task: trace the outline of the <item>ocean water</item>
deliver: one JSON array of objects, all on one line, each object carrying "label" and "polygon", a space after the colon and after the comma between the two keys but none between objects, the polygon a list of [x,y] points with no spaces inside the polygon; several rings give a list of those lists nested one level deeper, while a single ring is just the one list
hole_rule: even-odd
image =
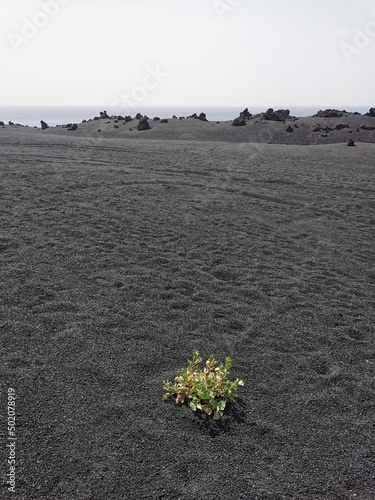
[{"label": "ocean water", "polygon": [[[151,118],[155,116],[162,118],[169,118],[174,115],[179,116],[189,116],[195,113],[205,112],[209,121],[225,121],[232,120],[237,117],[244,108],[232,106],[222,107],[203,106],[191,107],[170,107],[140,106],[131,110],[121,112],[121,109],[114,111],[108,108],[97,106],[74,107],[70,106],[0,106],[0,120],[7,124],[10,121],[17,124],[40,127],[41,119],[51,126],[61,125],[69,123],[78,123],[100,115],[100,111],[107,110],[108,114],[130,114],[134,116],[138,113],[145,114]],[[250,113],[254,114],[265,111],[270,107],[277,109],[290,109],[291,115],[299,117],[311,116],[321,109],[325,109],[329,107],[342,110],[345,109],[352,112],[356,111],[362,114],[366,113],[371,106],[367,107],[359,106],[355,107],[335,106],[313,106],[303,107],[272,106],[248,106]]]}]

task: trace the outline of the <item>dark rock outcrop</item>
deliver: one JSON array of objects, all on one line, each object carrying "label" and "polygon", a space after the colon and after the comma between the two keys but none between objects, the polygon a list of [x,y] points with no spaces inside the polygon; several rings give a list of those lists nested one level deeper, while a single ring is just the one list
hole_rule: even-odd
[{"label": "dark rock outcrop", "polygon": [[137,114],[135,117],[135,119],[140,120],[142,120],[144,118],[142,114],[138,113]]},{"label": "dark rock outcrop", "polygon": [[333,131],[335,129],[331,129],[333,128],[327,126],[325,127],[322,126],[318,124],[313,128],[312,132],[322,132],[322,131],[326,133]]},{"label": "dark rock outcrop", "polygon": [[348,146],[355,146],[355,143],[353,139],[350,139],[348,142]]},{"label": "dark rock outcrop", "polygon": [[187,118],[191,118],[198,119],[202,121],[208,121],[206,117],[206,114],[202,112],[198,116],[197,113],[193,113],[193,114],[187,117]]},{"label": "dark rock outcrop", "polygon": [[341,130],[345,128],[349,128],[349,125],[340,123],[335,126],[335,130]]},{"label": "dark rock outcrop", "polygon": [[141,131],[145,130],[149,130],[151,128],[147,119],[148,118],[141,118],[137,127],[137,130]]},{"label": "dark rock outcrop", "polygon": [[49,128],[48,124],[42,120],[40,121],[42,130],[44,130],[48,128]]},{"label": "dark rock outcrop", "polygon": [[153,121],[160,121],[160,117],[155,117],[154,116]]},{"label": "dark rock outcrop", "polygon": [[247,119],[250,119],[252,115],[249,111],[248,108],[245,108],[240,114],[239,116]]},{"label": "dark rock outcrop", "polygon": [[237,117],[237,118],[233,120],[232,125],[235,126],[246,126],[246,122],[245,118],[241,117]]},{"label": "dark rock outcrop", "polygon": [[202,121],[206,121],[206,122],[208,121],[206,117],[206,114],[202,112],[197,118]]},{"label": "dark rock outcrop", "polygon": [[168,119],[162,119],[161,118],[160,123],[168,123]]},{"label": "dark rock outcrop", "polygon": [[288,126],[286,130],[286,132],[291,133],[293,133],[294,129],[290,126]]},{"label": "dark rock outcrop", "polygon": [[371,131],[375,130],[375,127],[371,126],[368,126],[362,125],[360,128],[364,130]]},{"label": "dark rock outcrop", "polygon": [[364,115],[366,116],[375,117],[375,108],[370,108],[369,112]]},{"label": "dark rock outcrop", "polygon": [[68,129],[68,131],[73,131],[77,129],[78,127],[78,125],[76,124],[72,124]]},{"label": "dark rock outcrop", "polygon": [[103,119],[110,119],[110,118],[106,111],[105,110],[102,112],[100,112],[100,118]]},{"label": "dark rock outcrop", "polygon": [[345,112],[346,111],[341,111],[333,109],[328,109],[324,110],[320,110],[312,117],[329,118],[337,118],[342,117]]},{"label": "dark rock outcrop", "polygon": [[274,111],[271,107],[264,113],[262,113],[262,117],[264,120],[281,121],[283,122],[289,118],[290,118],[290,112],[288,109],[286,110],[283,109]]},{"label": "dark rock outcrop", "polygon": [[4,122],[2,121],[0,121],[0,126],[5,126]]},{"label": "dark rock outcrop", "polygon": [[131,122],[133,120],[131,116],[127,115],[126,117],[125,115],[125,123]]}]

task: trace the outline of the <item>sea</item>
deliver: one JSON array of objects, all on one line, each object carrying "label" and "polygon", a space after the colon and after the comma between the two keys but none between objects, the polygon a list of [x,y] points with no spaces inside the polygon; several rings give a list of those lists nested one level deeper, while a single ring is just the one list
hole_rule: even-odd
[{"label": "sea", "polygon": [[[122,112],[121,107],[114,112],[104,106],[0,106],[0,120],[7,124],[11,121],[13,123],[31,127],[39,127],[42,119],[50,126],[62,125],[70,123],[80,123],[84,120],[88,120],[100,115],[100,112],[106,110],[109,115],[129,114],[135,116],[138,112],[151,118],[157,116],[161,118],[170,118],[174,115],[187,117],[195,113],[199,114],[203,111],[209,121],[227,121],[235,119],[245,107],[233,106],[217,107],[213,106],[179,107],[180,106],[170,107],[142,106],[132,109],[130,114],[129,110]],[[250,106],[248,108],[250,113],[255,114],[266,111],[270,107],[274,109],[289,109],[292,116],[302,117],[311,116],[321,109],[333,108],[353,112],[357,111],[362,114],[368,112],[370,107],[356,106],[358,107],[333,106]]]}]

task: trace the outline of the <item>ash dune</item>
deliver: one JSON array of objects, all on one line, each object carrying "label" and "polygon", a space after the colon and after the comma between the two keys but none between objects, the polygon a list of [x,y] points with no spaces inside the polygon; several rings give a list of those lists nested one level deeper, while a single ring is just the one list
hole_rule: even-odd
[{"label": "ash dune", "polygon": [[[1,381],[17,392],[17,468],[18,498],[39,499],[103,498],[186,499],[215,498],[371,499],[374,493],[374,379],[375,357],[373,326],[375,322],[374,250],[375,196],[373,135],[354,131],[367,121],[364,116],[338,119],[351,127],[326,134],[309,132],[314,123],[333,127],[333,122],[319,118],[299,119],[293,133],[285,133],[288,123],[249,123],[243,127],[187,120],[150,124],[153,129],[140,132],[110,120],[81,124],[73,132],[60,127],[38,130],[12,126],[0,127],[1,315]],[[196,348],[204,355],[233,358],[232,376],[246,381],[239,400],[217,425],[162,399],[162,380],[171,378]],[[339,141],[336,145],[266,144],[270,142],[315,142]],[[5,447],[1,446],[1,463],[6,463]],[[356,148],[346,146],[350,137],[356,140]]]},{"label": "ash dune", "polygon": [[[47,128],[42,120],[43,133],[47,134],[84,137],[103,138],[145,139],[168,140],[211,141],[241,143],[257,143],[303,145],[344,143],[349,141],[375,143],[375,118],[371,107],[368,116],[344,111],[332,110],[322,111],[311,117],[305,117],[301,118],[290,116],[288,110],[280,110],[275,112],[271,109],[264,113],[252,116],[241,118],[245,126],[233,126],[236,120],[224,122],[207,121],[190,117],[182,119],[166,117],[155,120],[151,116],[148,120],[149,129],[143,130],[137,130],[140,118],[110,116],[105,112],[100,113],[101,117],[85,120],[80,124],[62,124],[56,127]],[[13,125],[15,129],[24,127]]]}]

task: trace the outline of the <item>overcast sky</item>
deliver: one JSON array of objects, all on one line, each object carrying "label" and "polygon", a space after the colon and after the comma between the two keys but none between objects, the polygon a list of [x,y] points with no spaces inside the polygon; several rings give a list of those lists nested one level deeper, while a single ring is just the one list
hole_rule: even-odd
[{"label": "overcast sky", "polygon": [[310,106],[318,105],[375,106],[375,0],[227,0],[0,0],[0,45],[2,65],[0,89],[0,105],[107,105],[128,100],[151,106]]}]

